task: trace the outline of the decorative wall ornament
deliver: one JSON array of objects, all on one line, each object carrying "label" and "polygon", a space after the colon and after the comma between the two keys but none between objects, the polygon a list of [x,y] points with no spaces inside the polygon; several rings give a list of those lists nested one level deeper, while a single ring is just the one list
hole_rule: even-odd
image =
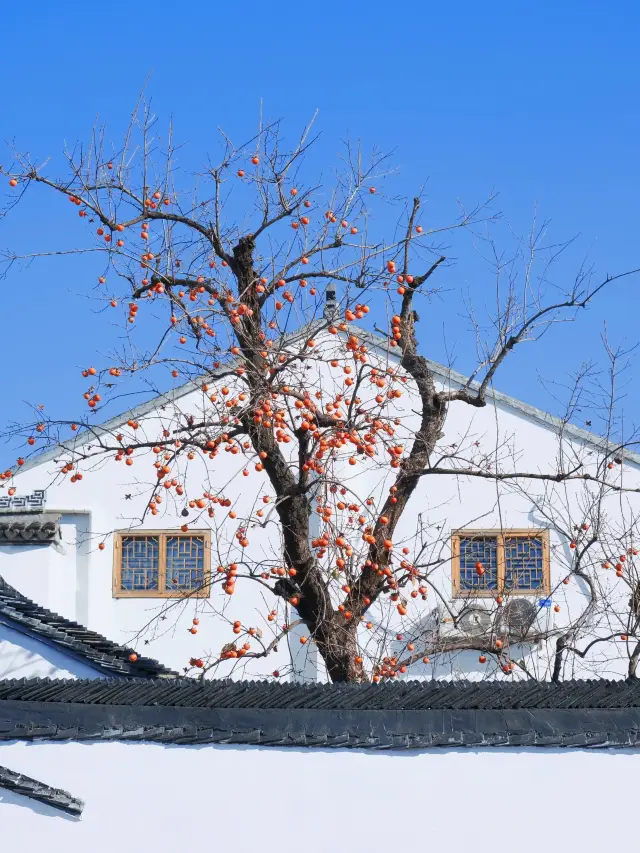
[{"label": "decorative wall ornament", "polygon": [[6,513],[0,513],[0,545],[11,544],[10,545],[59,543],[61,539],[60,520],[60,514],[43,512],[37,513]]},{"label": "decorative wall ornament", "polygon": [[46,490],[35,490],[29,495],[0,495],[0,512],[5,511],[13,512],[20,511],[44,511],[46,504]]}]

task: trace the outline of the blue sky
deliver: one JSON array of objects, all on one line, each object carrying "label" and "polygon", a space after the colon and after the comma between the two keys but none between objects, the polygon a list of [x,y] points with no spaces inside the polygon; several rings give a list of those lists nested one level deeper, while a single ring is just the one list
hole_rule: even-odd
[{"label": "blue sky", "polygon": [[[148,73],[154,109],[163,119],[173,118],[177,138],[188,143],[181,156],[184,167],[198,168],[221,126],[240,139],[253,131],[261,98],[266,116],[283,119],[293,135],[317,107],[322,136],[313,156],[315,163],[331,162],[346,133],[393,153],[400,171],[393,192],[411,195],[426,181],[425,218],[437,223],[455,215],[457,198],[471,206],[497,189],[504,220],[497,232],[498,243],[528,229],[534,211],[551,221],[551,238],[560,242],[580,234],[553,279],[560,286],[586,258],[600,276],[640,266],[637,205],[639,117],[637,40],[640,6],[631,0],[615,2],[458,3],[358,2],[339,5],[247,1],[240,4],[155,2],[122,6],[35,0],[27,8],[12,4],[2,12],[3,47],[0,59],[4,93],[0,137],[57,166],[64,142],[86,139],[96,115],[105,120],[117,140]],[[84,386],[78,368],[94,361],[113,344],[114,330],[81,294],[90,269],[65,258],[14,269],[0,284],[4,369],[0,376],[1,424],[27,416],[24,401],[44,404],[52,415],[75,415]],[[616,284],[575,324],[556,327],[540,344],[526,345],[497,376],[496,387],[536,405],[560,412],[567,378],[587,359],[604,363],[600,337],[605,324],[613,345],[631,346],[637,341],[638,276]],[[474,341],[463,315],[461,293],[473,298],[481,314],[492,294],[492,276],[468,239],[451,246],[456,262],[442,273],[443,299],[424,307],[423,353],[442,362],[452,353],[459,371],[474,367]],[[0,247],[36,250],[74,242],[73,235],[44,197],[35,195],[0,223]],[[627,431],[640,417],[631,371],[623,405]]]}]

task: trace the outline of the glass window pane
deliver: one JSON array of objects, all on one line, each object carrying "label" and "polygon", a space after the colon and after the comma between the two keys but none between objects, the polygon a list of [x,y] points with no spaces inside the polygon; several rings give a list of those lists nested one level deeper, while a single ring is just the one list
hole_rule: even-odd
[{"label": "glass window pane", "polygon": [[204,585],[204,536],[169,536],[166,540],[166,590],[194,591],[199,590]]},{"label": "glass window pane", "polygon": [[158,590],[159,546],[159,537],[145,536],[127,536],[122,538],[121,545],[121,573],[120,586],[122,591],[131,591]]},{"label": "glass window pane", "polygon": [[543,541],[542,537],[505,536],[505,590],[535,591],[540,590],[544,587]]},{"label": "glass window pane", "polygon": [[[460,589],[471,591],[488,591],[497,589],[497,537],[461,537],[459,541],[460,557]],[[484,574],[479,575],[476,566],[480,562],[485,570]]]}]

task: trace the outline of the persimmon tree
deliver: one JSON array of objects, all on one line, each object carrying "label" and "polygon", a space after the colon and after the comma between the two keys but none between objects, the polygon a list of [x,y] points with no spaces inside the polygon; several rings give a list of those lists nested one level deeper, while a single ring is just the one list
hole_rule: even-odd
[{"label": "persimmon tree", "polygon": [[[562,292],[547,301],[531,275],[532,261],[541,250],[537,232],[531,238],[521,287],[508,274],[491,320],[492,335],[485,341],[478,324],[479,366],[465,386],[443,390],[419,341],[416,300],[433,296],[446,253],[445,236],[455,230],[475,230],[492,220],[490,199],[438,228],[422,225],[420,197],[402,203],[379,191],[388,174],[386,157],[375,153],[366,161],[359,146],[346,145],[339,172],[329,185],[307,178],[305,157],[314,141],[310,124],[293,147],[284,145],[279,124],[261,124],[254,138],[237,146],[223,133],[220,156],[185,185],[172,141],[160,141],[149,109],[136,110],[121,147],[108,148],[103,132],[95,131],[87,147],[68,152],[66,175],[54,178],[28,156],[15,151],[13,163],[2,168],[10,194],[6,212],[44,191],[58,197],[64,214],[77,213],[78,242],[52,253],[4,254],[6,276],[14,275],[20,261],[62,253],[95,255],[94,298],[125,325],[122,345],[110,365],[86,367],[85,415],[55,421],[42,415],[12,430],[26,440],[27,452],[1,477],[8,490],[26,455],[53,444],[59,448],[59,476],[78,483],[103,458],[131,466],[139,459],[154,466],[141,522],[159,513],[165,500],[185,507],[185,530],[203,520],[213,525],[220,561],[212,586],[232,597],[240,584],[259,583],[271,600],[264,615],[274,630],[271,639],[239,620],[229,621],[230,641],[215,655],[190,660],[195,671],[216,673],[222,661],[240,662],[267,656],[295,620],[306,626],[300,642],[314,642],[333,682],[392,678],[432,656],[477,649],[481,664],[491,658],[506,675],[517,670],[534,677],[563,677],[570,656],[585,658],[601,643],[620,638],[633,676],[640,656],[640,609],[634,593],[637,517],[621,513],[619,503],[639,490],[620,476],[626,445],[606,434],[596,458],[565,449],[553,470],[523,471],[507,446],[483,455],[471,437],[455,446],[441,443],[452,406],[484,408],[496,373],[515,348],[586,308],[617,275],[596,280],[581,271]],[[436,490],[443,476],[465,484],[478,478],[527,497],[569,545],[565,578],[578,578],[588,587],[583,606],[559,628],[547,628],[534,639],[553,644],[547,670],[534,672],[510,654],[508,639],[492,629],[490,636],[446,638],[434,627],[424,630],[414,608],[434,589],[433,576],[451,562],[447,535],[422,521],[399,547],[394,537],[416,490]],[[157,435],[134,420],[116,431],[96,426],[96,415],[123,385],[146,371],[193,383],[202,395],[202,414],[196,418],[167,403]],[[256,500],[249,516],[238,518],[215,474],[224,453],[238,458],[237,477],[250,476]],[[282,549],[275,559],[259,558],[249,547],[253,529],[276,525]],[[344,470],[377,469],[384,487],[377,495],[361,494],[345,480]],[[389,358],[372,358],[366,334],[357,328],[372,321],[386,336]],[[383,235],[376,214],[387,220],[392,201],[400,210],[391,239]],[[144,351],[134,341],[140,323],[156,338]],[[600,573],[613,565],[625,588],[610,586]],[[208,480],[189,472],[204,460]],[[498,279],[509,271],[496,254]],[[89,432],[91,442],[78,443],[75,437]],[[616,501],[615,524],[606,505]]]}]

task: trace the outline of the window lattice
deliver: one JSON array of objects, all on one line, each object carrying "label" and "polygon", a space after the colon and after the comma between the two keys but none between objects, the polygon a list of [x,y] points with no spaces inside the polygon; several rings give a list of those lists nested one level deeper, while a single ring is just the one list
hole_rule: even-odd
[{"label": "window lattice", "polygon": [[199,597],[208,597],[210,593],[210,532],[205,530],[188,533],[168,530],[164,531],[151,530],[144,533],[116,533],[114,544],[114,564],[113,593],[115,597],[173,597],[183,595],[193,595]]},{"label": "window lattice", "polygon": [[[468,591],[491,590],[497,589],[498,575],[498,542],[497,537],[479,537],[477,538],[461,538],[459,543],[460,561],[460,588]],[[481,563],[485,570],[484,574],[479,575],[476,568],[476,563]]]},{"label": "window lattice", "polygon": [[122,590],[130,591],[139,590],[158,590],[159,562],[160,549],[158,537],[132,537],[122,537],[121,578],[120,585]]},{"label": "window lattice", "polygon": [[549,594],[550,587],[549,533],[545,530],[503,530],[494,533],[491,529],[459,531],[452,534],[452,569],[454,594],[488,596],[505,593],[537,595]]},{"label": "window lattice", "polygon": [[543,542],[541,537],[512,537],[506,536],[504,541],[505,557],[505,590],[534,590],[542,589],[544,584],[544,563]]},{"label": "window lattice", "polygon": [[179,537],[175,536],[166,538],[166,590],[196,590],[204,584],[204,539],[200,537]]}]

